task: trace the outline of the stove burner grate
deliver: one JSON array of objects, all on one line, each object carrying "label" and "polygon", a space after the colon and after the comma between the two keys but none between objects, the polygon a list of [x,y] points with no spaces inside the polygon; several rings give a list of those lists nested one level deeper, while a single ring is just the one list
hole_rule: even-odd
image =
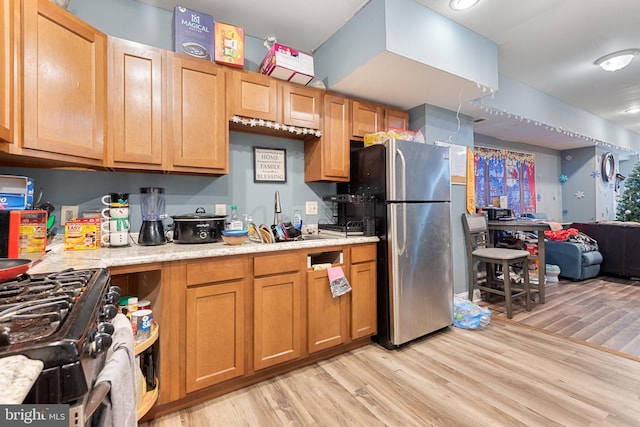
[{"label": "stove burner grate", "polygon": [[0,283],[0,347],[42,339],[56,332],[84,291],[94,272],[90,270],[65,270],[60,272],[34,277],[25,274],[9,282]]}]

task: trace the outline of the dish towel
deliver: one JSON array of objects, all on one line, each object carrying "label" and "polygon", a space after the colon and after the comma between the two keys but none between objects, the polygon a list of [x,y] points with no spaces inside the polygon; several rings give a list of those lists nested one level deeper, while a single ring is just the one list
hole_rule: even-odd
[{"label": "dish towel", "polygon": [[107,352],[105,365],[96,380],[96,384],[103,382],[108,382],[110,386],[110,391],[102,404],[94,415],[93,425],[120,427],[126,427],[137,426],[137,419],[134,352],[132,328],[129,319],[119,312],[112,320],[114,328],[112,344]]}]

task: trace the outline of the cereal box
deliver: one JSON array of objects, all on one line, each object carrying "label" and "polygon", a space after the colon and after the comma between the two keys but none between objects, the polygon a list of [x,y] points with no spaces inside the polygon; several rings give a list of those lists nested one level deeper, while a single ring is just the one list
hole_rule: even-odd
[{"label": "cereal box", "polygon": [[214,21],[213,16],[178,6],[174,7],[173,31],[174,51],[195,57],[212,61],[214,49]]},{"label": "cereal box", "polygon": [[98,249],[101,245],[100,237],[101,225],[101,218],[75,218],[65,223],[64,238],[64,250],[77,250]]},{"label": "cereal box", "polygon": [[214,59],[216,63],[227,65],[239,68],[243,68],[244,64],[244,28],[222,23],[215,22],[215,35],[214,40],[215,50]]},{"label": "cereal box", "polygon": [[307,54],[278,43],[274,43],[258,68],[258,72],[267,75],[284,80],[306,85],[314,78],[314,70],[313,57]]}]

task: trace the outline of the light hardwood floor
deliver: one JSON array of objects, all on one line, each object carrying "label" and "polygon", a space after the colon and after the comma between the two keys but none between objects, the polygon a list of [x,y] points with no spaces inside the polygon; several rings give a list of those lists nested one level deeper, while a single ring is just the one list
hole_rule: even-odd
[{"label": "light hardwood floor", "polygon": [[[514,321],[539,328],[578,341],[605,348],[609,350],[640,358],[640,281],[607,276],[600,276],[595,278],[576,282],[568,280],[562,280],[558,283],[546,285],[547,295],[545,304],[533,304],[531,312],[526,312],[523,305],[517,301],[512,305]],[[491,298],[488,303],[480,303],[489,307],[496,316],[507,317],[503,299]]]},{"label": "light hardwood floor", "polygon": [[[533,312],[517,311],[513,320],[507,320],[498,301],[489,304],[495,309],[491,324],[482,330],[462,330],[451,327],[391,352],[374,344],[260,383],[190,408],[141,424],[146,427],[201,426],[549,426],[640,426],[640,358],[621,353],[627,343],[615,349],[600,347],[596,342],[604,335],[611,336],[604,343],[621,342],[623,334],[634,341],[638,334],[582,332],[592,344],[582,343],[578,338],[560,336],[563,331],[577,334],[595,322],[607,326],[607,315],[598,299],[606,299],[617,310],[622,304],[624,313],[608,319],[634,317],[627,310],[635,308],[635,324],[640,321],[640,304],[626,303],[629,296],[638,297],[635,283],[606,278],[601,282],[566,282],[548,287],[547,304],[534,304]],[[589,314],[582,323],[567,318]],[[621,322],[616,329],[625,330]],[[611,299],[612,295],[625,297]]]}]

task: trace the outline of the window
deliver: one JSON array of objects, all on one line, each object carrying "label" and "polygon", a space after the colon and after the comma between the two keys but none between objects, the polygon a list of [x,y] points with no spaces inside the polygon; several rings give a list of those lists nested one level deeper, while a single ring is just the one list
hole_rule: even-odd
[{"label": "window", "polygon": [[480,147],[474,148],[475,189],[476,204],[480,207],[499,206],[500,196],[507,196],[507,205],[515,214],[532,213],[536,211],[535,184],[535,156],[532,154]]}]

